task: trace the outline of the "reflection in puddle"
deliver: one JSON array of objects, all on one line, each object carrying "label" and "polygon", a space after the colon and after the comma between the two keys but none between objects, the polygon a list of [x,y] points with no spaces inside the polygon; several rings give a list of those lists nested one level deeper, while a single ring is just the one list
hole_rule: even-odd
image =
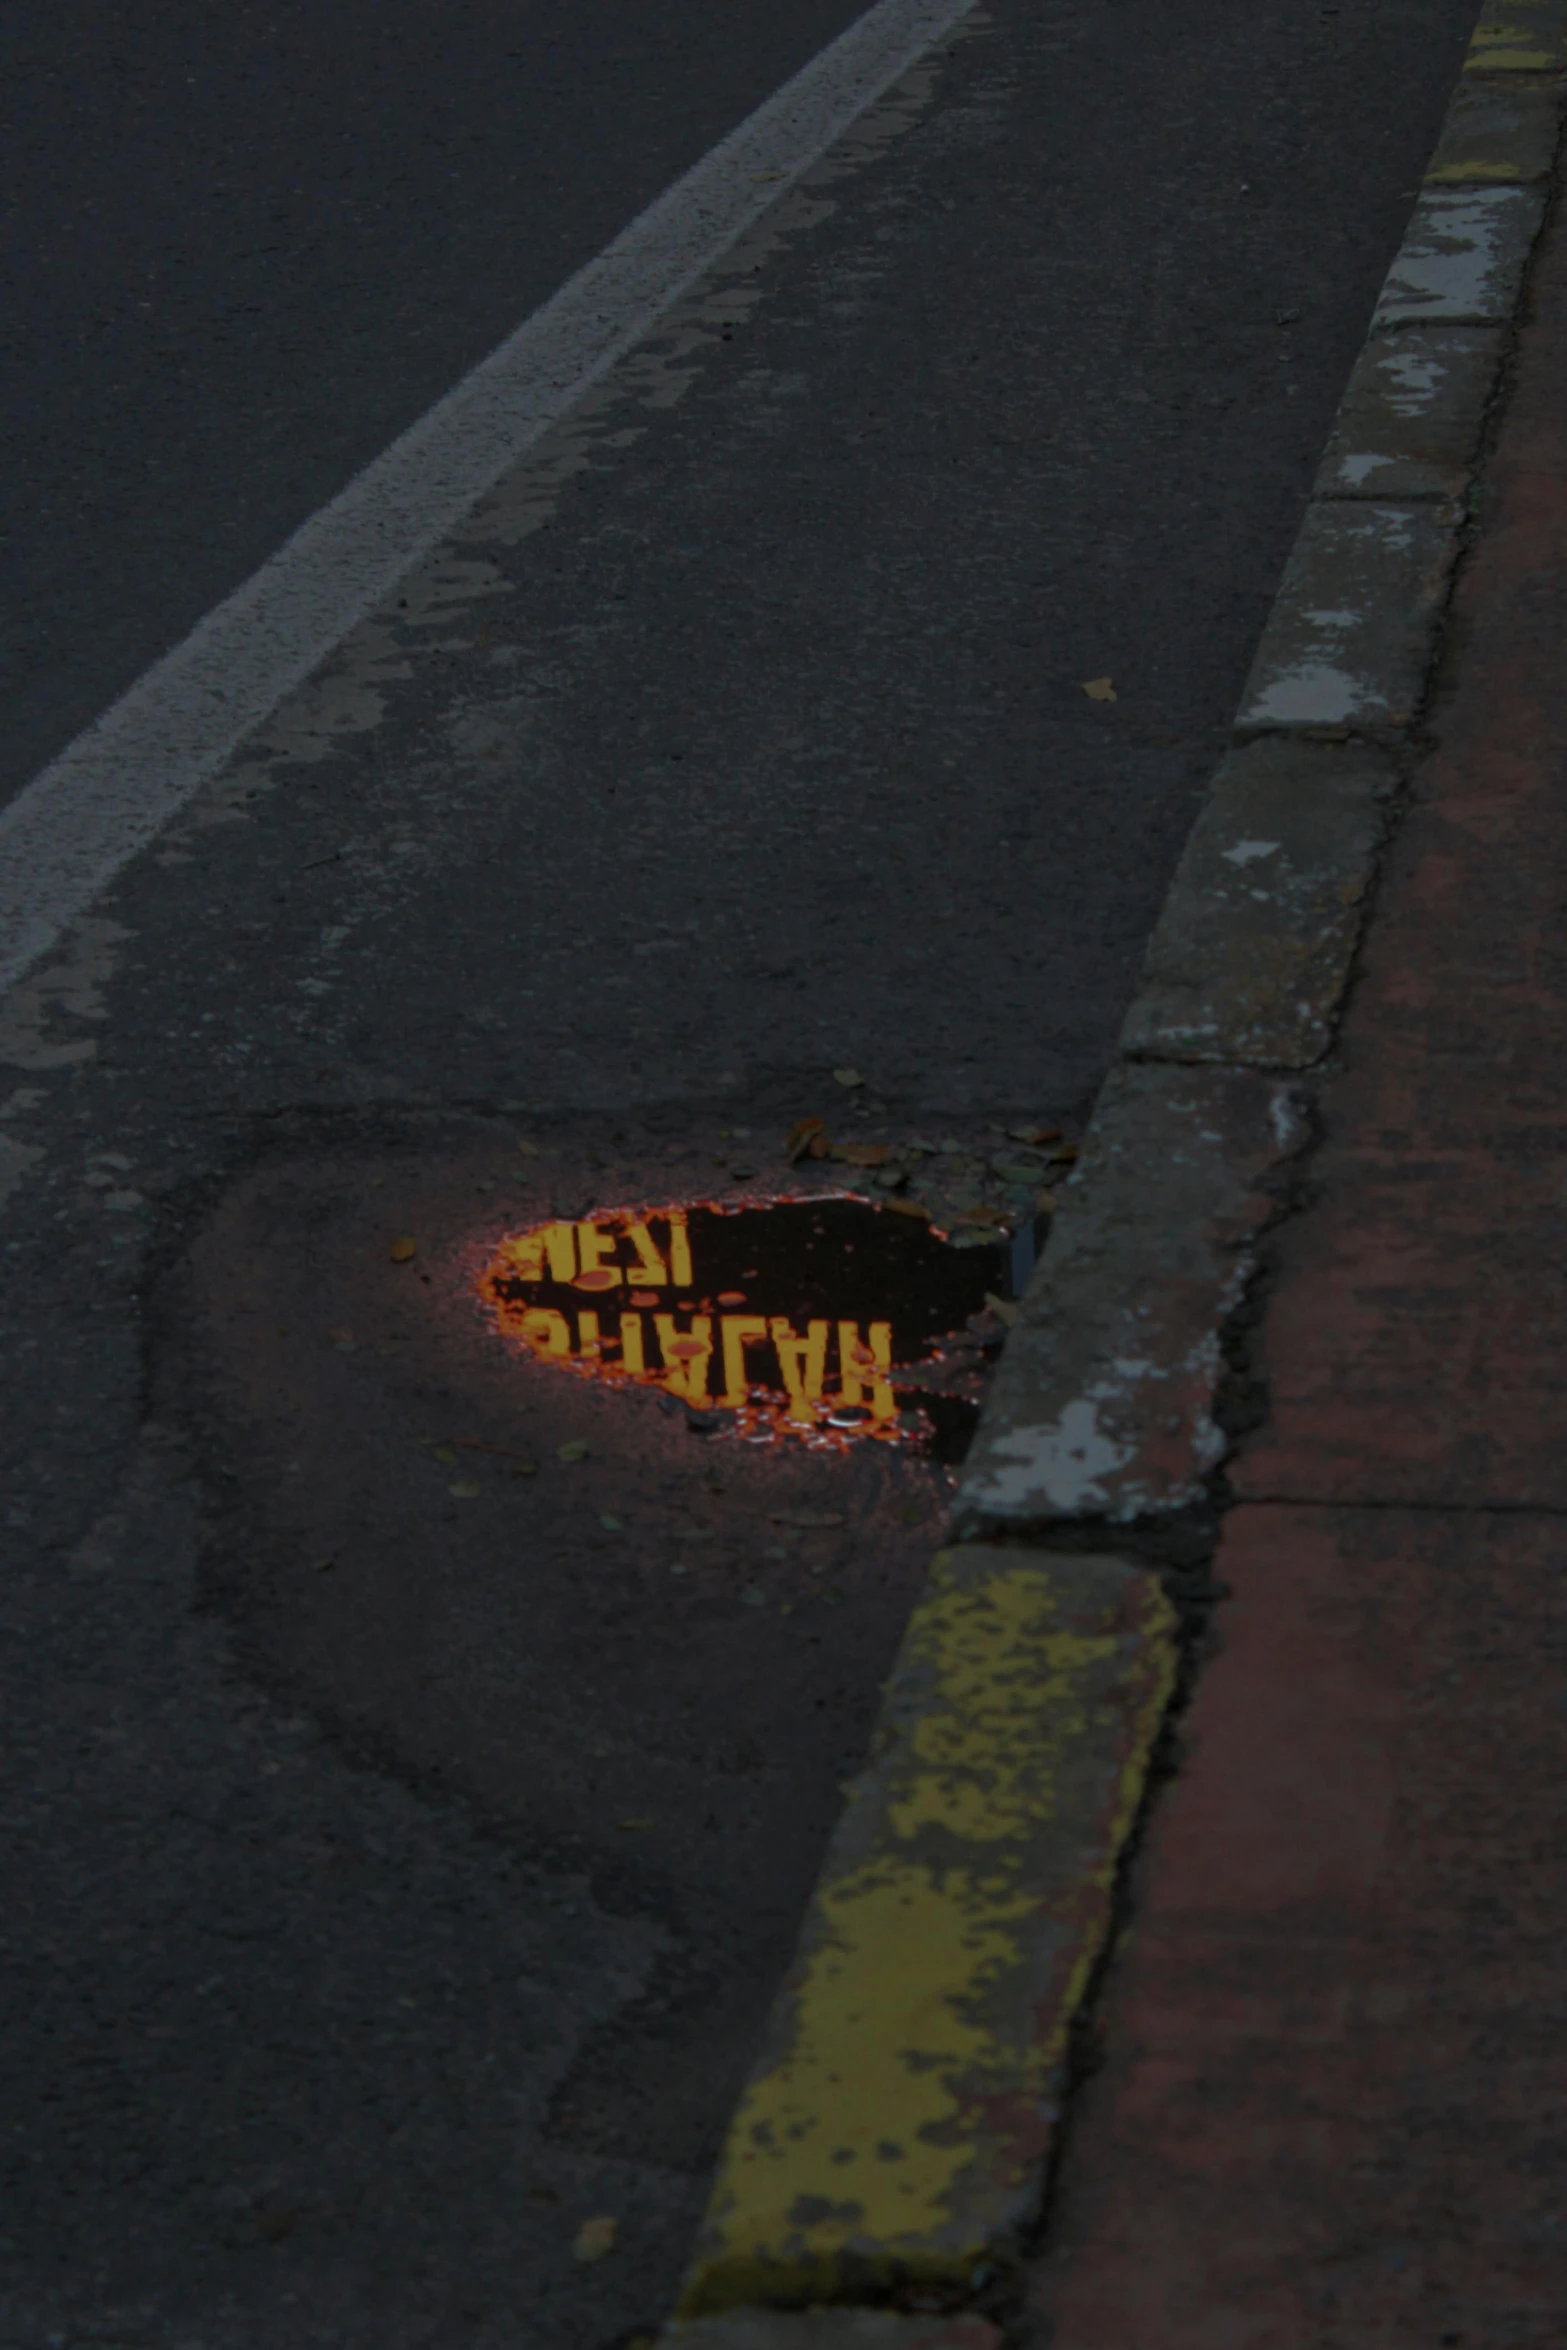
[{"label": "reflection in puddle", "polygon": [[949,1456],[967,1441],[987,1366],[1003,1332],[993,1301],[1010,1293],[1007,1247],[955,1248],[921,1218],[853,1196],[817,1196],[762,1204],[693,1203],[648,1210],[602,1211],[589,1220],[540,1224],[505,1240],[481,1278],[480,1290],[503,1332],[540,1361],[607,1383],[656,1387],[678,1402],[704,1427],[762,1441],[785,1435],[835,1449],[859,1439],[921,1444]]}]

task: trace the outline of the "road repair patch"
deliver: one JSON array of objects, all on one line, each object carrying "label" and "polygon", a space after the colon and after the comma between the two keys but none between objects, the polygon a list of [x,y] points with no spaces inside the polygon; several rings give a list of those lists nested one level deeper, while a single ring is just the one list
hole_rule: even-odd
[{"label": "road repair patch", "polygon": [[1036,1238],[1038,1153],[1001,1135],[813,1148],[797,1130],[740,1162],[723,1130],[467,1120],[301,1130],[252,1162],[209,1209],[163,1288],[155,1382],[160,1418],[187,1431],[208,1499],[206,1584],[248,1670],[327,1724],[362,1760],[467,1808],[541,1860],[588,1876],[600,1903],[657,1921],[667,1954],[649,1999],[566,2083],[554,2124],[583,2143],[653,2159],[704,2160],[745,2067],[946,1515],[953,1479]]}]

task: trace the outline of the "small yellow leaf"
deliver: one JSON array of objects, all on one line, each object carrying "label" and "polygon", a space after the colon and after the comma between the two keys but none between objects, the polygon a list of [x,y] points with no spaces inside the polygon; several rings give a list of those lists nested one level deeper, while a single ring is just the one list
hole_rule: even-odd
[{"label": "small yellow leaf", "polygon": [[600,2214],[585,2220],[578,2229],[573,2245],[573,2255],[579,2262],[588,2263],[602,2258],[613,2248],[618,2232],[618,2220],[614,2215]]},{"label": "small yellow leaf", "polygon": [[835,1068],[832,1073],[836,1082],[847,1089],[854,1089],[863,1085],[864,1079],[858,1071],[852,1068]]},{"label": "small yellow leaf", "polygon": [[575,1463],[587,1457],[589,1453],[589,1447],[584,1441],[572,1441],[557,1447],[557,1457],[564,1463]]},{"label": "small yellow leaf", "polygon": [[1097,702],[1113,703],[1118,699],[1111,676],[1106,675],[1083,682],[1082,689],[1087,697]]},{"label": "small yellow leaf", "polygon": [[454,1498],[465,1499],[477,1498],[482,1490],[477,1483],[469,1480],[462,1480],[451,1484],[449,1491]]},{"label": "small yellow leaf", "polygon": [[406,1263],[413,1259],[417,1252],[417,1242],[412,1236],[400,1236],[391,1243],[389,1254],[392,1261],[396,1263]]}]

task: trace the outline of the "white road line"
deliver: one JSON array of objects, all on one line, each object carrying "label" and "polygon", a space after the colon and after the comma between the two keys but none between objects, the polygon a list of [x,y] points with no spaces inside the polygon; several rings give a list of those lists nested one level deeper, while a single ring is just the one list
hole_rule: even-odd
[{"label": "white road line", "polygon": [[119,871],[226,762],[237,747],[475,504],[852,123],[970,11],[976,0],[880,0],[668,190],[326,506],[0,811],[0,992],[17,982]]}]

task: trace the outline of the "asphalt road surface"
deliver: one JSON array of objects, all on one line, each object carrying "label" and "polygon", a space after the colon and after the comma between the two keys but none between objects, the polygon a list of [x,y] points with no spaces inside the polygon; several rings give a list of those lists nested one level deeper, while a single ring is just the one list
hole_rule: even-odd
[{"label": "asphalt road surface", "polygon": [[[1090,1105],[1159,897],[1223,738],[1330,420],[1457,71],[1473,0],[1393,0],[1376,10],[1222,0],[1002,4],[974,13],[324,667],[0,1010],[6,1839],[0,2339],[17,2350],[608,2350],[665,2312],[718,2139],[945,1499],[944,1463],[892,1445],[746,1447],[706,1412],[517,1357],[474,1285],[518,1229],[790,1183],[782,1137],[803,1116],[919,1172],[945,1158],[983,1226],[1025,1131],[1074,1130]],[[840,9],[640,11],[592,8],[164,12],[151,32],[107,8],[13,14],[7,531],[10,790],[665,183],[848,20]]]}]

